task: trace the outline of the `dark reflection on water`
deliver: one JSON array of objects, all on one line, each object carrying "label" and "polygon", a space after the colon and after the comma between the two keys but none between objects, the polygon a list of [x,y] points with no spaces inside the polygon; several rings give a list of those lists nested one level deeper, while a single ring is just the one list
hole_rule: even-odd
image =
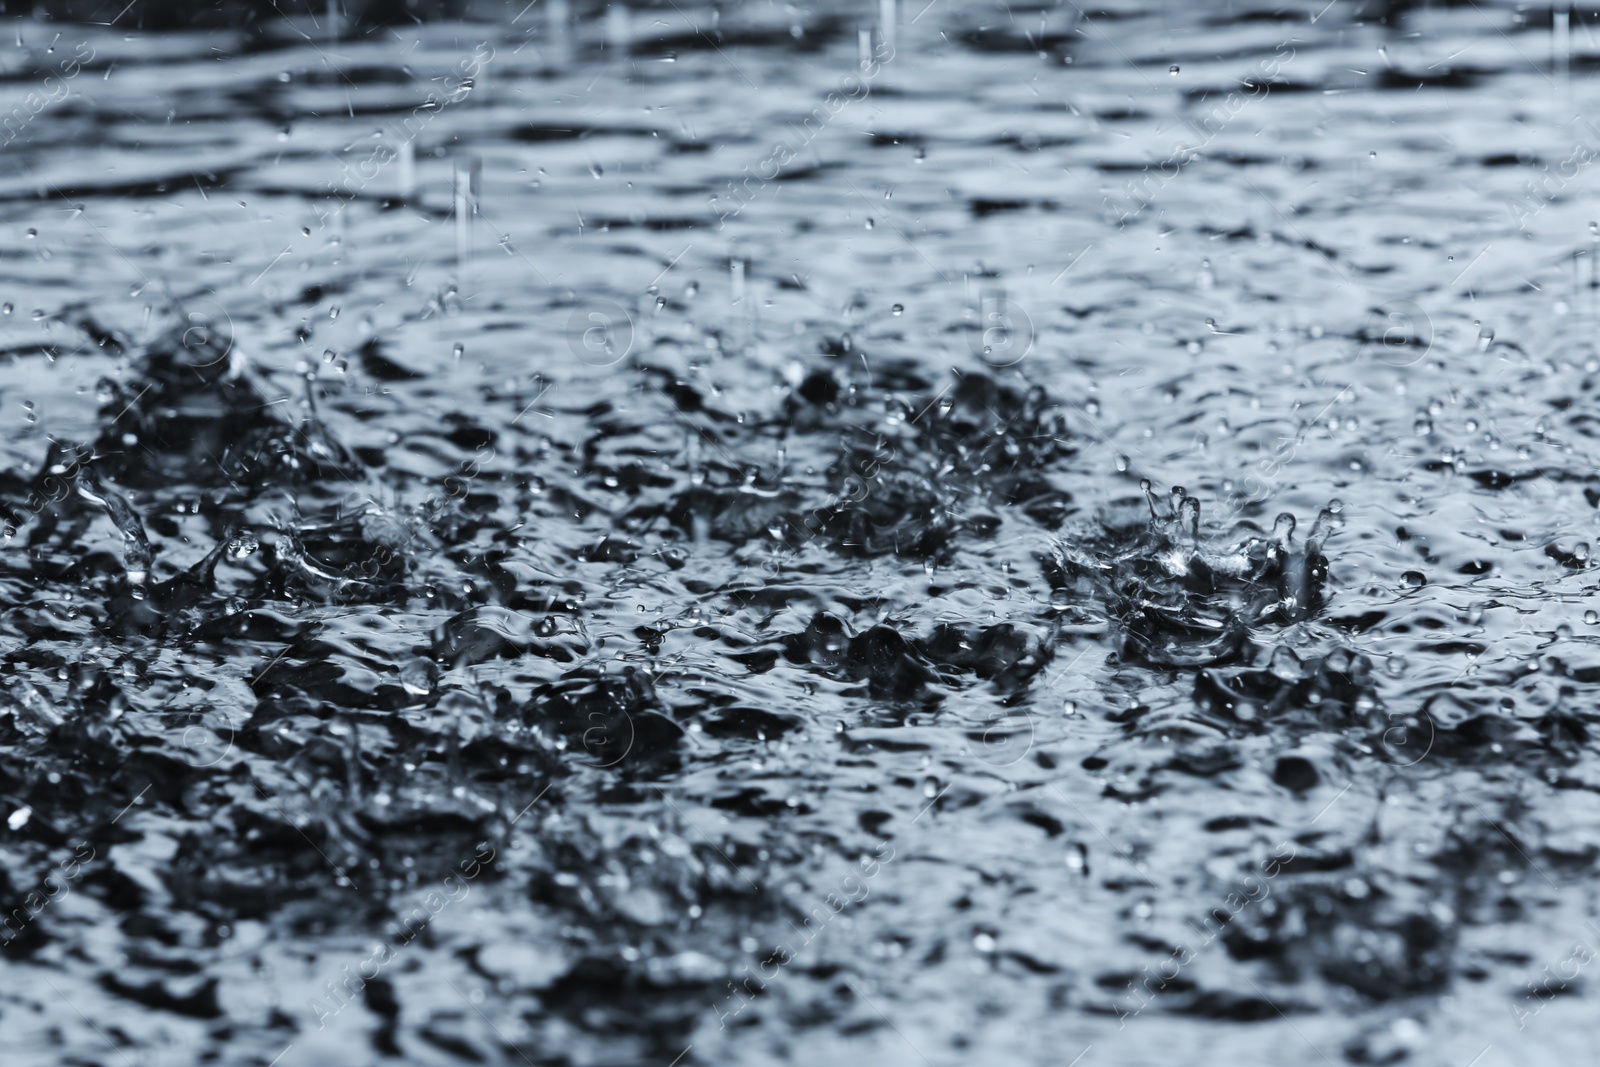
[{"label": "dark reflection on water", "polygon": [[1575,1062],[1586,1049],[1600,779],[1592,735],[1600,614],[1588,606],[1599,494],[1587,397],[1597,376],[1592,13],[1482,5],[1006,7],[945,1],[895,18],[840,5],[464,10],[460,22],[135,12],[141,30],[17,18],[7,24],[0,264],[0,815],[5,1063],[960,1063]]}]

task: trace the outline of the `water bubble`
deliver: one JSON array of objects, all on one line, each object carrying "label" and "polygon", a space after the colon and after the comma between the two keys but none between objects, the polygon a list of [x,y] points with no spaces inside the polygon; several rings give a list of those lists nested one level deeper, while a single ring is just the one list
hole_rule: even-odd
[{"label": "water bubble", "polygon": [[904,312],[904,305],[897,303],[891,307],[892,314],[897,317],[902,315]]},{"label": "water bubble", "polygon": [[1169,67],[1169,75],[1176,76],[1180,71],[1180,66],[1175,64]]},{"label": "water bubble", "polygon": [[1600,613],[1593,609],[1585,611],[1584,618],[1584,622],[1588,625],[1600,625]]}]

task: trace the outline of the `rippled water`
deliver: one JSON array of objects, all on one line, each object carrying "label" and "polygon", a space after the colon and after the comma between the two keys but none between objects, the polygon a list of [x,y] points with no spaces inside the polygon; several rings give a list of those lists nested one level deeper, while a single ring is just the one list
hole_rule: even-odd
[{"label": "rippled water", "polygon": [[1591,554],[1600,500],[1587,398],[1600,374],[1592,124],[1600,17],[1498,5],[1041,6],[910,4],[886,41],[875,10],[832,4],[499,12],[460,22],[330,28],[307,19],[160,30],[11,19],[5,24],[0,309],[0,800],[5,1064],[696,1063],[1577,1063],[1591,1045],[1600,765],[1591,735],[1600,659]]}]

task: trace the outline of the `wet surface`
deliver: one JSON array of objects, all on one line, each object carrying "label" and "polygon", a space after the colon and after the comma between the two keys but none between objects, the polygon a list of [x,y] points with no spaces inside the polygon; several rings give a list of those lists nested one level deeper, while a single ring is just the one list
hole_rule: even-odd
[{"label": "wet surface", "polygon": [[942,3],[900,12],[892,44],[843,5],[580,11],[348,29],[342,41],[309,20],[156,32],[11,19],[1,37],[8,142],[0,175],[0,815],[0,1012],[7,1064],[416,1063],[1478,1063],[1577,1062],[1591,1043],[1600,767],[1593,736],[1600,650],[1591,556],[1600,498],[1587,402],[1598,376],[1592,107],[1600,18],[1498,5],[1044,9]]}]

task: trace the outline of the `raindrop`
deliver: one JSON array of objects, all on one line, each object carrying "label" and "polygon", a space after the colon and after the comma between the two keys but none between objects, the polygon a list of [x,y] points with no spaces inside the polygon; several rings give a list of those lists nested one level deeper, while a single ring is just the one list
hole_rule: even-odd
[{"label": "raindrop", "polygon": [[1169,75],[1176,76],[1180,71],[1180,66],[1175,64],[1169,67]]}]

